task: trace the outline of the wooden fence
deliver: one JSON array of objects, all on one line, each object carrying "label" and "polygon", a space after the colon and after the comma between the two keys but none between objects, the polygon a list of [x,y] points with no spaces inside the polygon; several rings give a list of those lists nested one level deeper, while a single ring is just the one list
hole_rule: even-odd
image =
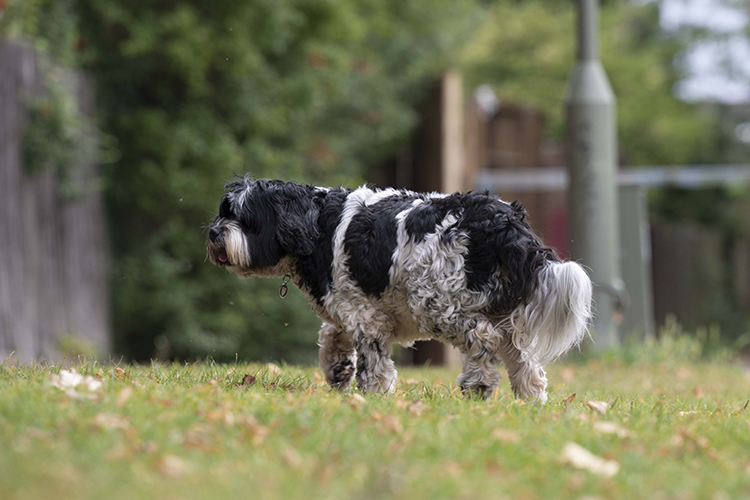
[{"label": "wooden fence", "polygon": [[[12,353],[21,362],[59,357],[60,338],[66,334],[88,341],[102,353],[108,352],[111,345],[106,239],[102,197],[97,191],[70,201],[61,196],[58,177],[54,172],[44,171],[31,174],[24,169],[22,154],[23,139],[29,115],[27,107],[30,98],[45,96],[44,78],[39,66],[38,55],[29,47],[0,40],[0,363]],[[94,104],[89,80],[80,74],[74,74],[79,109],[84,115],[93,116]],[[96,176],[96,166],[83,165],[74,169],[77,180],[85,184]]]}]

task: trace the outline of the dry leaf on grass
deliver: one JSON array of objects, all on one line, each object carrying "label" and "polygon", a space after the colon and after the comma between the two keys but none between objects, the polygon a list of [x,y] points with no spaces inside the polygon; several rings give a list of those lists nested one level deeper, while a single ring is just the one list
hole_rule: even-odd
[{"label": "dry leaf on grass", "polygon": [[493,430],[490,435],[490,438],[499,441],[507,443],[515,443],[519,441],[520,437],[516,432],[501,428],[498,427]]},{"label": "dry leaf on grass", "polygon": [[270,429],[267,427],[260,424],[252,416],[245,416],[238,420],[239,425],[246,429],[247,435],[251,438],[251,442],[256,446],[260,445],[270,433]]},{"label": "dry leaf on grass", "polygon": [[77,391],[79,388],[89,392],[94,392],[102,388],[102,382],[90,376],[84,376],[76,372],[76,370],[61,370],[59,374],[52,374],[50,377],[50,385],[64,391],[65,394],[73,398],[88,398],[93,397],[89,394],[85,394]]},{"label": "dry leaf on grass", "polygon": [[187,466],[183,460],[173,455],[166,455],[158,460],[155,465],[158,472],[167,477],[172,478],[177,478],[183,475],[187,472]]},{"label": "dry leaf on grass", "polygon": [[572,394],[561,401],[561,404],[565,405],[569,404],[576,399],[576,393],[574,393]]},{"label": "dry leaf on grass", "polygon": [[129,386],[124,388],[119,392],[116,400],[116,404],[117,408],[122,408],[131,396],[132,396],[133,392],[133,388]]},{"label": "dry leaf on grass", "polygon": [[568,442],[563,449],[561,453],[561,457],[562,461],[580,469],[586,470],[594,474],[606,477],[613,477],[619,470],[619,464],[613,460],[609,460],[596,456],[588,450],[573,442]]},{"label": "dry leaf on grass", "polygon": [[633,437],[633,433],[618,424],[613,422],[603,421],[598,421],[593,423],[593,428],[597,431],[604,434],[614,434],[621,438]]},{"label": "dry leaf on grass", "polygon": [[429,411],[430,407],[424,404],[421,400],[417,400],[408,406],[408,409],[411,414],[417,416],[421,416],[425,411]]},{"label": "dry leaf on grass", "polygon": [[125,370],[118,367],[113,367],[113,373],[115,378],[120,379],[125,379],[127,378],[127,374]]},{"label": "dry leaf on grass", "polygon": [[570,382],[575,376],[575,369],[572,367],[564,367],[560,372],[560,378],[565,382]]},{"label": "dry leaf on grass", "polygon": [[225,409],[218,409],[206,411],[204,416],[207,423],[223,423],[227,426],[232,426],[235,422],[235,418],[232,412]]},{"label": "dry leaf on grass", "polygon": [[129,426],[127,418],[121,416],[103,413],[99,413],[95,416],[94,421],[96,427],[102,430],[119,429],[123,429]]},{"label": "dry leaf on grass", "polygon": [[366,399],[361,395],[357,393],[355,393],[346,400],[355,410],[359,410],[366,403]]},{"label": "dry leaf on grass", "polygon": [[290,447],[286,447],[281,453],[282,458],[287,465],[295,469],[297,469],[301,467],[303,463],[303,459],[297,451]]},{"label": "dry leaf on grass", "polygon": [[591,409],[598,413],[602,415],[605,414],[608,408],[608,403],[601,401],[587,401],[586,405]]},{"label": "dry leaf on grass", "polygon": [[245,374],[241,382],[237,382],[233,385],[240,387],[238,386],[248,386],[253,385],[256,381],[256,377],[252,375],[248,374]]},{"label": "dry leaf on grass", "polygon": [[327,383],[324,376],[318,371],[317,370],[313,372],[313,375],[317,385],[326,385]]},{"label": "dry leaf on grass", "polygon": [[382,428],[387,431],[394,434],[399,434],[403,431],[403,427],[399,419],[396,415],[390,414],[383,417],[382,422]]},{"label": "dry leaf on grass", "polygon": [[700,411],[681,411],[677,413],[680,416],[687,416],[695,414],[699,414],[702,412]]},{"label": "dry leaf on grass", "polygon": [[273,363],[267,363],[265,367],[269,375],[278,376],[282,374],[282,372],[281,368]]}]

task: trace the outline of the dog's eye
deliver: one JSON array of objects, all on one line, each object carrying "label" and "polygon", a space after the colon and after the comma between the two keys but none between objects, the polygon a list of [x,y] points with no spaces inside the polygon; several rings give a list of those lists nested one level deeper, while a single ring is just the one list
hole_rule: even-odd
[{"label": "dog's eye", "polygon": [[224,218],[229,218],[231,214],[231,206],[229,200],[225,198],[221,203],[220,206],[219,213],[219,217]]}]

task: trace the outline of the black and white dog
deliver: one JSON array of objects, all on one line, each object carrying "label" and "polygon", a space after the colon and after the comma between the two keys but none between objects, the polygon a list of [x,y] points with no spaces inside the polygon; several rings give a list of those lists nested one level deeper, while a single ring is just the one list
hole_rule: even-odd
[{"label": "black and white dog", "polygon": [[387,392],[393,390],[397,374],[391,359],[392,343],[411,344],[414,340],[432,338],[454,345],[463,353],[463,370],[457,380],[462,389],[490,396],[501,379],[493,364],[498,360],[505,364],[515,396],[545,401],[547,380],[542,366],[581,342],[591,317],[592,284],[583,268],[574,262],[560,262],[530,229],[523,206],[480,193],[423,194],[402,190],[334,189],[247,178],[228,185],[217,216],[209,227],[207,250],[210,261],[241,277],[289,275],[306,296],[323,323],[319,332],[320,364],[330,386],[346,390],[356,374],[357,387],[366,392]]}]

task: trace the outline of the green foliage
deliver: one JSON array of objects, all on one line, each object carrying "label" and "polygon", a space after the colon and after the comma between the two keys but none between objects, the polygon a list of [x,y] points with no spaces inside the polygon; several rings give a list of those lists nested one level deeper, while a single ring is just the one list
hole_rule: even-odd
[{"label": "green foliage", "polygon": [[63,65],[71,66],[75,64],[76,54],[76,46],[78,42],[78,28],[74,8],[76,0],[8,0],[4,10],[0,14],[0,31],[5,37],[30,41],[36,49],[46,54],[52,59]]},{"label": "green foliage", "polygon": [[28,120],[23,138],[22,150],[25,168],[29,172],[54,171],[59,178],[61,195],[69,199],[82,194],[96,186],[84,186],[75,180],[74,170],[97,161],[107,162],[111,155],[108,149],[99,151],[100,132],[90,119],[82,114],[77,103],[77,82],[71,70],[75,64],[78,32],[73,0],[37,0],[19,1],[11,1],[0,20],[0,33],[7,37],[31,44],[38,52],[37,63],[43,78],[45,90],[43,95],[34,97],[24,94],[17,96],[26,103],[28,110]]},{"label": "green foliage", "polygon": [[[617,97],[618,130],[624,164],[645,165],[696,163],[716,160],[718,135],[710,117],[702,115],[693,107],[676,99],[672,93],[673,87],[682,75],[674,63],[675,58],[685,46],[685,40],[665,35],[658,27],[658,3],[608,2],[601,8],[599,38],[601,59]],[[535,0],[520,2],[501,0],[493,6],[485,23],[465,51],[464,66],[470,88],[487,82],[493,86],[501,100],[511,100],[533,106],[544,111],[552,137],[560,139],[564,136],[562,99],[575,57],[576,44],[575,3]]]},{"label": "green foliage", "polygon": [[24,134],[22,148],[25,169],[29,172],[55,171],[59,180],[59,191],[64,198],[72,198],[86,193],[93,186],[84,186],[75,180],[74,169],[90,165],[97,160],[106,162],[107,155],[98,155],[98,131],[87,117],[80,112],[76,100],[75,83],[63,69],[46,61],[43,63],[46,85],[46,96],[28,100],[28,120]]},{"label": "green foliage", "polygon": [[205,262],[205,236],[200,228],[215,215],[225,182],[248,171],[257,176],[331,185],[361,183],[363,167],[394,151],[416,123],[411,105],[419,96],[423,83],[450,62],[451,51],[467,34],[476,16],[472,1],[289,0],[215,1],[80,0],[77,4],[83,42],[81,61],[97,80],[99,109],[105,129],[118,138],[122,158],[105,170],[114,255],[113,268],[114,312],[118,351],[140,360],[154,355],[156,339],[161,355],[183,358],[211,355],[218,359],[269,358],[297,361],[314,359],[317,322],[298,293],[280,301],[277,294],[278,282],[240,281]]}]

